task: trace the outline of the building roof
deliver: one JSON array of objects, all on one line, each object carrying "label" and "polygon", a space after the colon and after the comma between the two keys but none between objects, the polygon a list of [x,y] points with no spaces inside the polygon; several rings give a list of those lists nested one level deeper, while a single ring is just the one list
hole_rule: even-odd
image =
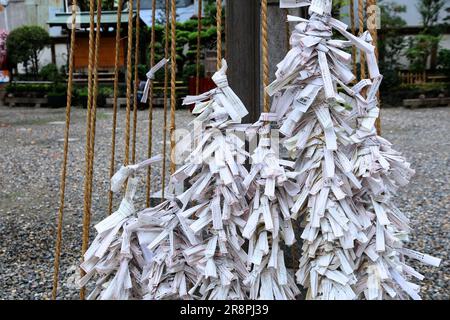
[{"label": "building roof", "polygon": [[[61,13],[57,12],[54,17],[50,18],[47,23],[50,27],[57,26],[68,27],[71,25],[72,17],[72,13]],[[117,12],[111,11],[104,11],[101,15],[101,25],[117,25]],[[89,12],[80,12],[77,16],[76,20],[77,24],[81,27],[89,27],[90,19]],[[121,16],[121,23],[124,24],[128,23],[128,12],[123,12]],[[133,19],[136,15],[136,13],[133,13]]]},{"label": "building roof", "polygon": [[[176,18],[177,22],[184,22],[190,19],[197,14],[197,10],[194,5],[189,5],[191,6],[177,8],[176,12],[177,14]],[[147,26],[151,26],[152,24],[152,10],[144,9],[145,10],[140,10],[140,18]],[[155,15],[158,22],[158,19],[165,16],[165,10],[161,9],[156,9]]]},{"label": "building roof", "polygon": [[[192,0],[176,0],[176,3],[177,9],[180,8],[192,5],[195,2]],[[141,0],[140,3],[140,8],[143,9],[152,9],[152,0]],[[159,9],[164,9],[165,7],[165,0],[156,0],[156,8]],[[136,9],[137,3],[138,2],[134,1],[133,6],[134,9]]]},{"label": "building roof", "polygon": [[[71,25],[72,17],[71,13],[66,13],[56,12],[54,16],[49,18],[47,23],[51,27],[61,26],[62,27],[67,27]],[[191,5],[177,8],[177,22],[185,22],[197,14],[197,10],[194,4]],[[117,21],[117,12],[113,11],[103,11],[101,18],[101,25],[116,25]],[[152,9],[141,9],[139,13],[140,19],[148,26],[152,25]],[[89,12],[82,12],[77,15],[77,24],[81,27],[89,27],[90,19]],[[124,11],[121,16],[121,24],[128,24],[128,12]],[[157,19],[165,15],[165,9],[156,9],[156,15]],[[133,13],[133,19],[136,15],[136,12]]]}]

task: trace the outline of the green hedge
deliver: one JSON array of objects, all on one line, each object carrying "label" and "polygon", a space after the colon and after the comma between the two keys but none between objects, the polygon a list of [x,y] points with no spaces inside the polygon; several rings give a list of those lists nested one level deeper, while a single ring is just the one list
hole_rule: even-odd
[{"label": "green hedge", "polygon": [[382,102],[388,105],[397,106],[401,106],[404,99],[414,99],[419,98],[420,95],[424,95],[429,98],[435,98],[442,94],[446,96],[450,96],[450,83],[435,82],[437,83],[410,84],[402,84],[394,88],[387,90],[381,90],[382,98]]}]

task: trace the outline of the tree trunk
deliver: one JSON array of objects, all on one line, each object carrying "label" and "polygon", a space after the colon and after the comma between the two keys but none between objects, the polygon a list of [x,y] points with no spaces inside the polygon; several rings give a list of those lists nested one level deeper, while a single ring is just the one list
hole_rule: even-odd
[{"label": "tree trunk", "polygon": [[431,49],[430,58],[430,69],[431,71],[435,71],[436,70],[437,62],[438,48],[438,44],[433,44]]},{"label": "tree trunk", "polygon": [[34,51],[32,64],[33,70],[32,70],[33,72],[34,80],[37,80],[38,75],[39,71],[38,64],[39,64],[38,57],[38,53]]}]

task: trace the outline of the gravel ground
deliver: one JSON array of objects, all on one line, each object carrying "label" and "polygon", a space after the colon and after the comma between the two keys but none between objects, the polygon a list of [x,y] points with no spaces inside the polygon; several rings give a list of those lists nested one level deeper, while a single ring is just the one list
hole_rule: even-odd
[{"label": "gravel ground", "polygon": [[[0,299],[49,299],[51,294],[56,218],[59,202],[59,186],[64,130],[64,109],[0,108]],[[426,299],[450,299],[448,248],[450,244],[449,234],[450,184],[450,143],[444,137],[450,135],[450,108],[440,108],[409,110],[398,108],[384,110],[382,116],[384,136],[391,140],[399,151],[403,152],[411,162],[417,173],[413,181],[399,196],[399,206],[412,218],[411,242],[408,247],[440,257],[444,260],[440,268],[428,267],[412,262],[425,276],[422,288],[422,296]],[[72,113],[71,137],[68,170],[64,226],[59,299],[75,299],[79,296],[73,284],[75,266],[78,262],[81,243],[84,162],[85,110],[75,108]],[[98,110],[92,225],[104,217],[107,210],[107,198],[111,141],[111,110]],[[138,113],[139,124],[138,131],[137,160],[146,158],[148,125],[146,110]],[[162,133],[163,111],[157,108],[154,115],[154,133],[158,135],[154,140],[154,153],[162,151]],[[123,161],[123,145],[125,126],[125,112],[122,108],[119,113],[117,164]],[[185,127],[192,117],[187,111],[181,110],[177,112],[177,127]],[[153,172],[153,190],[160,182],[160,167],[156,166]],[[121,200],[115,197],[115,206]],[[142,192],[137,198],[144,199]]]}]

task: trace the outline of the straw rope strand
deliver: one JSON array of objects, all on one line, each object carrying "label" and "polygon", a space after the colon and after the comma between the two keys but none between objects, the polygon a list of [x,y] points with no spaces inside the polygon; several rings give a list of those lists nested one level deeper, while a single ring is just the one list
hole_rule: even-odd
[{"label": "straw rope strand", "polygon": [[[165,73],[164,74],[164,91],[163,95],[164,97],[163,134],[163,151],[162,174],[162,199],[164,199],[165,195],[166,166],[167,148],[167,125],[168,119],[167,115],[168,111],[168,90],[169,72],[169,68],[168,64],[165,64],[164,69]],[[170,13],[169,0],[165,0],[165,15],[166,19],[165,28],[165,58],[168,59],[169,57],[169,27]]]},{"label": "straw rope strand", "polygon": [[201,41],[202,21],[202,0],[198,0],[198,19],[197,38],[197,42],[196,63],[196,95],[199,95],[200,77],[200,61]]},{"label": "straw rope strand", "polygon": [[131,97],[132,67],[132,63],[133,25],[133,0],[128,1],[128,30],[127,53],[127,66],[126,89],[126,118],[125,141],[125,152],[124,165],[129,165],[130,147],[130,128],[131,106]]},{"label": "straw rope strand", "polygon": [[[150,84],[149,105],[149,109],[148,116],[149,120],[148,133],[148,144],[147,157],[150,158],[152,157],[152,150],[153,144],[152,146],[153,124],[153,107],[154,89],[154,85],[152,80]],[[150,57],[150,64],[152,68],[155,63],[155,41],[156,43],[155,35],[156,37],[155,28],[155,23],[152,23],[151,32]],[[147,187],[146,192],[146,206],[149,207],[150,205],[151,180],[151,166],[149,166],[147,172],[147,178],[146,183]],[[152,22],[156,21],[156,0],[152,0]]]},{"label": "straw rope strand", "polygon": [[91,125],[90,155],[89,178],[89,209],[92,205],[92,192],[93,172],[94,168],[95,148],[96,124],[97,105],[98,87],[98,72],[99,52],[100,44],[101,26],[101,7],[101,1],[97,1],[97,19],[96,40],[95,45],[94,64],[93,95],[91,118]]},{"label": "straw rope strand", "polygon": [[72,94],[73,84],[73,69],[76,23],[77,1],[73,0],[72,5],[72,10],[71,33],[69,58],[68,81],[67,93],[66,114],[64,139],[63,158],[63,162],[61,172],[60,197],[60,204],[58,213],[56,243],[55,247],[54,270],[53,276],[52,299],[55,300],[57,295],[59,275],[62,240],[63,219],[64,215],[66,178],[69,142],[70,119],[71,111]]},{"label": "straw rope strand", "polygon": [[[90,199],[91,193],[91,185],[92,181],[90,177],[91,173],[91,160],[93,151],[91,148],[92,123],[93,97],[93,74],[95,54],[94,25],[94,0],[90,0],[90,17],[89,40],[89,54],[88,61],[89,59],[88,72],[88,91],[86,136],[85,159],[85,172],[84,195],[83,223],[82,244],[82,258],[88,246],[90,221],[91,215],[91,203]],[[80,297],[83,301],[85,297],[85,289],[83,286],[80,290]],[[81,276],[84,276],[84,271],[81,269]],[[96,1],[101,5],[101,0]],[[99,13],[97,11],[97,19]],[[99,27],[98,23],[97,27]]]},{"label": "straw rope strand", "polygon": [[[360,37],[363,34],[364,30],[364,0],[358,0],[358,9],[359,33]],[[360,71],[361,79],[363,79],[366,77],[366,73],[365,58],[364,54],[361,50],[360,53]]]},{"label": "straw rope strand", "polygon": [[222,53],[222,0],[216,0],[216,5],[217,9],[216,18],[217,39],[217,67],[218,71],[221,67]]},{"label": "straw rope strand", "polygon": [[[114,85],[113,108],[112,133],[111,140],[111,151],[110,170],[109,174],[110,180],[114,174],[115,170],[115,161],[116,139],[117,117],[118,93],[119,67],[120,45],[121,41],[120,37],[121,29],[122,0],[118,0],[117,15],[116,34],[115,43],[115,55],[114,78]],[[108,213],[111,214],[113,205],[113,193],[110,189],[109,196]]]},{"label": "straw rope strand", "polygon": [[[369,27],[369,31],[373,40],[373,44],[375,47],[375,55],[378,60],[379,55],[378,44],[378,32],[376,22],[377,18],[375,15],[375,19],[369,19],[376,25],[372,25]],[[377,15],[378,14],[377,1],[375,0],[368,0],[368,4],[367,11],[368,16],[373,14]],[[377,132],[378,135],[381,135],[381,106],[380,93],[378,90],[377,94],[379,105],[380,111],[379,116],[376,120],[375,125]]]},{"label": "straw rope strand", "polygon": [[176,126],[175,122],[176,100],[176,70],[177,66],[176,61],[176,0],[172,0],[171,3],[171,100],[170,105],[171,109],[170,116],[171,120],[170,127],[170,161],[171,159],[170,167],[170,171],[172,175],[175,172],[176,166],[174,159],[175,141],[175,132]]},{"label": "straw rope strand", "polygon": [[267,0],[261,0],[261,33],[262,37],[261,41],[262,43],[263,77],[264,96],[263,99],[263,108],[264,112],[269,112],[270,108],[270,101],[269,96],[264,89],[269,85],[269,62],[268,41],[268,37],[267,14]]},{"label": "straw rope strand", "polygon": [[[351,33],[356,36],[355,16],[354,7],[354,0],[350,0],[349,7],[350,16],[351,28]],[[355,46],[352,46],[352,61],[353,73],[356,77],[357,75],[357,64],[356,59],[357,51]]]},{"label": "straw rope strand", "polygon": [[136,25],[135,28],[135,35],[134,66],[134,79],[133,102],[133,121],[132,144],[132,163],[135,163],[136,159],[136,151],[137,119],[137,115],[138,103],[137,94],[139,83],[139,79],[138,68],[139,62],[140,40],[140,0],[136,0],[136,12],[137,12],[135,20]]}]

